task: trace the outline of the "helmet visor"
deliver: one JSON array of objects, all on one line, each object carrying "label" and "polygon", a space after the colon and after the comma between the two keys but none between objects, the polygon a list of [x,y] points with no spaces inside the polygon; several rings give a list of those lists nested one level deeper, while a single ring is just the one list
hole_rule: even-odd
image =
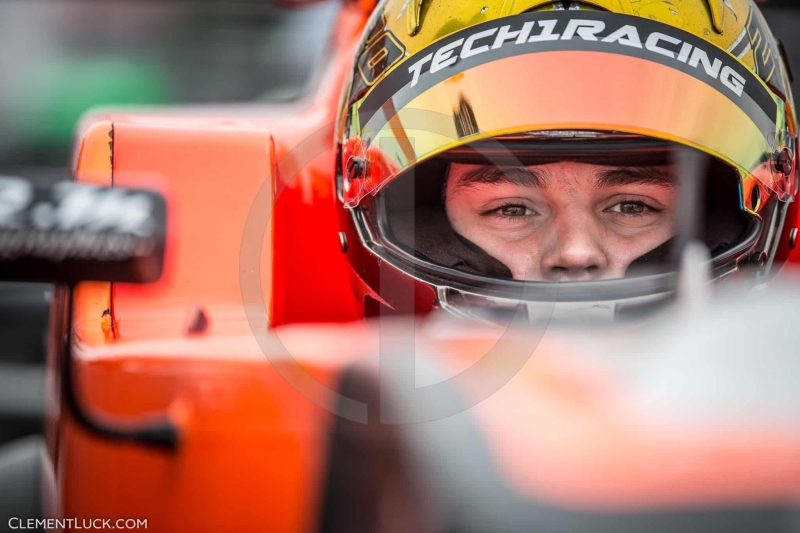
[{"label": "helmet visor", "polygon": [[[351,207],[414,165],[465,144],[492,137],[558,130],[587,130],[635,134],[697,148],[734,167],[743,181],[757,182],[784,202],[792,198],[794,169],[785,162],[793,160],[793,142],[786,121],[786,106],[760,79],[728,53],[691,34],[651,20],[599,12],[527,13],[482,24],[447,36],[397,66],[357,104],[351,107],[343,150],[343,200]],[[356,166],[362,173],[348,171]]]}]

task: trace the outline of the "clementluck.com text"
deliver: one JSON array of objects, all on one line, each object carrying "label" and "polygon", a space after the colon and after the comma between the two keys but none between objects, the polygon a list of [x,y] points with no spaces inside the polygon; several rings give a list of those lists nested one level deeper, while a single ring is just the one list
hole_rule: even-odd
[{"label": "clementluck.com text", "polygon": [[125,530],[148,529],[148,519],[130,518],[109,519],[105,518],[48,518],[44,519],[24,518],[14,518],[9,519],[8,526],[11,530],[101,530]]}]

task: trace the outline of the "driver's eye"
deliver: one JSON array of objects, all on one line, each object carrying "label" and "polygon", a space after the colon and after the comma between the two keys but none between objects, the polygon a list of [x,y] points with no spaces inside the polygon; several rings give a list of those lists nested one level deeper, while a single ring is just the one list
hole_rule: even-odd
[{"label": "driver's eye", "polygon": [[645,212],[646,207],[643,203],[637,202],[622,202],[619,206],[621,213],[626,214],[639,214]]},{"label": "driver's eye", "polygon": [[523,206],[512,205],[510,206],[505,206],[501,208],[501,215],[506,216],[512,217],[525,216],[527,213],[527,208]]}]

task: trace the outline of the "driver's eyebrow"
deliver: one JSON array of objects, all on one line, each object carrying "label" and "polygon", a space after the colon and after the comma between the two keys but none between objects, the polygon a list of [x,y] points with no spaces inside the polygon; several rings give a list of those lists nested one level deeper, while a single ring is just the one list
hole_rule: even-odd
[{"label": "driver's eyebrow", "polygon": [[508,184],[527,187],[547,188],[550,176],[544,171],[536,170],[523,167],[502,167],[486,165],[468,171],[459,178],[456,188],[467,187],[483,184]]},{"label": "driver's eyebrow", "polygon": [[673,188],[676,184],[675,176],[669,172],[657,167],[621,167],[597,172],[594,181],[594,186],[597,188],[627,185],[652,185],[665,188]]}]

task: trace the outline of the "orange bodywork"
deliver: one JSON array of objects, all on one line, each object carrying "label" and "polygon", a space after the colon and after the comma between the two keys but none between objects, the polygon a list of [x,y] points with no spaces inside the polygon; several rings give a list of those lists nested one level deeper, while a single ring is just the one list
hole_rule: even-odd
[{"label": "orange bodywork", "polygon": [[[74,370],[80,402],[90,411],[124,424],[165,412],[180,429],[180,444],[174,452],[102,439],[79,426],[61,401],[58,374],[66,293],[57,294],[50,346],[46,437],[45,512],[54,517],[148,519],[148,531],[243,531],[305,532],[316,530],[323,488],[333,396],[309,399],[285,381],[280,370],[304,371],[328,388],[335,388],[342,369],[375,346],[375,331],[364,325],[361,308],[349,284],[348,265],[340,249],[333,195],[334,127],[341,89],[351,70],[355,47],[368,15],[349,2],[340,12],[329,59],[307,101],[282,108],[253,105],[231,108],[229,117],[182,114],[113,114],[92,117],[81,130],[74,163],[76,179],[97,184],[156,188],[168,198],[168,249],[162,280],[149,286],[85,282],[73,292]],[[540,362],[478,408],[476,416],[492,435],[487,443],[510,482],[522,494],[553,501],[603,507],[629,503],[684,502],[703,479],[720,478],[721,491],[702,494],[704,501],[727,501],[730,486],[758,461],[771,461],[765,477],[734,493],[734,500],[788,498],[797,475],[799,435],[792,435],[779,446],[761,440],[736,449],[703,441],[677,452],[660,442],[630,440],[638,420],[619,406],[625,403],[601,382],[562,372],[538,351]],[[636,459],[649,452],[684,456],[699,452],[716,457],[691,473],[651,483],[638,483]],[[595,420],[579,432],[568,423],[548,440],[533,443],[534,433],[509,436],[521,424],[510,405],[531,405],[524,417],[532,425]],[[463,332],[460,341],[440,341],[439,347],[453,368],[476,359],[487,347]],[[609,474],[610,457],[628,457],[627,468],[613,483],[598,483]],[[599,441],[605,447],[598,463],[590,461],[583,453]],[[199,312],[206,317],[208,326],[192,333],[190,324]],[[637,456],[621,444],[639,444]],[[730,475],[730,459],[743,466]],[[534,388],[539,397],[526,398]]]},{"label": "orange bodywork", "polygon": [[[85,282],[73,293],[75,374],[81,402],[88,410],[122,422],[165,411],[180,428],[181,443],[176,453],[105,441],[80,427],[59,399],[58,362],[63,341],[53,337],[49,362],[47,432],[49,466],[45,470],[45,508],[49,517],[145,517],[151,531],[311,531],[314,527],[330,413],[306,399],[282,379],[254,339],[252,329],[298,322],[346,322],[360,318],[335,232],[317,230],[336,227],[332,183],[334,125],[340,92],[367,15],[355,6],[340,11],[330,57],[306,101],[284,107],[252,106],[231,111],[231,116],[97,115],[85,122],[74,156],[75,179],[98,184],[153,188],[165,194],[169,207],[164,275],[158,283],[145,286]],[[251,252],[260,264],[259,278],[261,294],[243,296],[240,280],[240,256]],[[328,361],[321,367],[307,366],[314,378],[333,387],[338,373]],[[187,320],[199,308],[209,320],[205,332],[187,335]],[[248,216],[256,216],[258,241],[243,243]],[[243,301],[261,300],[267,313],[244,313]],[[63,293],[55,300],[53,320],[56,325],[64,321]],[[308,163],[294,169],[303,157]]]}]

